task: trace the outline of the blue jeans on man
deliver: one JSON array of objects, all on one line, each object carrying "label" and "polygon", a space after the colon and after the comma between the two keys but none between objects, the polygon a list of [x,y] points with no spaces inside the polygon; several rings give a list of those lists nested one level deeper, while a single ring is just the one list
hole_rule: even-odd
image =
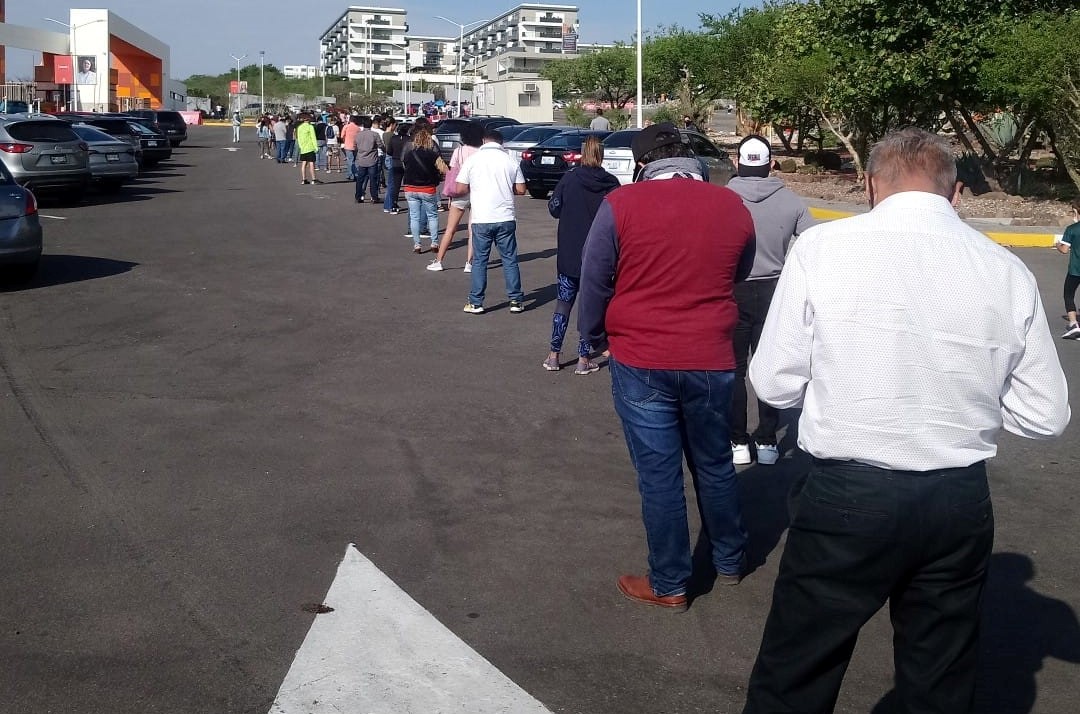
[{"label": "blue jeans on man", "polygon": [[630,457],[637,474],[649,555],[649,579],[655,595],[662,597],[685,594],[693,567],[682,466],[684,454],[695,486],[703,534],[711,544],[713,566],[719,575],[739,576],[745,568],[745,550],[748,536],[742,524],[736,472],[733,464],[729,431],[730,405],[735,376],[733,371],[692,371],[645,369],[622,364],[613,357],[609,360],[615,409],[621,420]]},{"label": "blue jeans on man", "polygon": [[469,303],[475,306],[483,306],[487,283],[487,267],[493,243],[500,254],[509,301],[520,303],[524,301],[517,255],[516,230],[516,220],[496,223],[472,223],[473,257]]},{"label": "blue jeans on man", "polygon": [[277,163],[284,163],[286,160],[288,143],[285,139],[280,139],[275,141],[276,155],[276,159]]},{"label": "blue jeans on man", "polygon": [[345,149],[346,161],[346,180],[355,180],[356,175],[354,163],[357,153],[355,149],[351,150]]},{"label": "blue jeans on man", "polygon": [[327,145],[325,140],[317,140],[317,149],[316,164],[315,168],[321,170],[325,171],[327,167]]},{"label": "blue jeans on man", "polygon": [[371,201],[376,203],[381,200],[378,194],[379,179],[378,176],[378,165],[370,166],[357,166],[353,168],[356,176],[355,198],[357,202],[362,202],[365,186],[371,185],[369,189]]}]

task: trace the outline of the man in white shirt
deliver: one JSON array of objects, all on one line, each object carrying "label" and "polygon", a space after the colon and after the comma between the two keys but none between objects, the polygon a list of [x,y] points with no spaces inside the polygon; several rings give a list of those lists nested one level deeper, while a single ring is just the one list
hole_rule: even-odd
[{"label": "man in white shirt", "polygon": [[502,146],[502,135],[496,130],[487,130],[482,147],[462,165],[457,176],[456,191],[458,195],[468,194],[470,199],[473,254],[470,295],[463,312],[474,314],[482,314],[487,281],[487,266],[492,244],[498,249],[502,264],[511,313],[521,313],[525,310],[517,253],[514,195],[524,195],[526,188],[520,165],[512,160]]},{"label": "man in white shirt", "polygon": [[864,215],[811,228],[800,237],[785,263],[749,373],[758,397],[778,408],[800,408],[799,445],[813,457],[809,476],[793,503],[791,524],[758,657],[750,681],[744,714],[831,713],[861,626],[887,602],[894,629],[897,710],[912,714],[969,712],[974,688],[980,599],[993,540],[993,518],[985,462],[996,454],[995,437],[1002,427],[1025,438],[1046,439],[1062,434],[1070,417],[1066,384],[1033,276],[1016,256],[962,223],[949,201],[956,193],[954,158],[945,140],[918,129],[904,129],[876,144],[867,163],[866,188],[872,210]]}]

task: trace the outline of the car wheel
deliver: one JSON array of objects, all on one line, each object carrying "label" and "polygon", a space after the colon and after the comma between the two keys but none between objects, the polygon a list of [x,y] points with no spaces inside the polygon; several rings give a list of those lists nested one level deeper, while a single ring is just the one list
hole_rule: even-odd
[{"label": "car wheel", "polygon": [[537,188],[529,188],[528,192],[531,197],[535,199],[547,199],[549,192],[547,189]]}]

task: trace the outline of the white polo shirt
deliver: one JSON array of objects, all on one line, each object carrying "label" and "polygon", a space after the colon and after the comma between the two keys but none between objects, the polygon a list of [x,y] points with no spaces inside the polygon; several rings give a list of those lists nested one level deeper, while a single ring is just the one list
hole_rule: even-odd
[{"label": "white polo shirt", "polygon": [[514,184],[525,183],[519,164],[513,161],[500,144],[489,141],[464,162],[458,174],[457,182],[470,186],[469,198],[471,209],[471,222],[476,223],[497,223],[515,220],[514,201]]}]

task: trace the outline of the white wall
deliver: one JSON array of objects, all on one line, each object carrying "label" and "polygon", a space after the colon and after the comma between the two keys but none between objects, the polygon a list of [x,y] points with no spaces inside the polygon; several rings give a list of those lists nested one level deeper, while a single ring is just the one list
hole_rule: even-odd
[{"label": "white wall", "polygon": [[[553,122],[553,102],[551,82],[547,80],[533,79],[514,79],[478,83],[474,86],[472,101],[472,113],[478,114],[502,115],[516,119],[522,123],[535,122]],[[537,92],[525,92],[526,85],[535,86]],[[522,105],[522,98],[528,98],[529,106]]]}]

